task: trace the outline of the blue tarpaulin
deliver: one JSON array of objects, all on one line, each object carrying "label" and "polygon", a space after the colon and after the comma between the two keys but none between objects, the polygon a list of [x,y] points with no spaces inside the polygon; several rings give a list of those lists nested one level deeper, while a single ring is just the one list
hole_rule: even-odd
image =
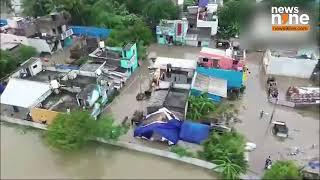
[{"label": "blue tarpaulin", "polygon": [[227,80],[227,87],[228,89],[235,88],[239,88],[242,86],[242,82],[243,74],[241,71],[237,71],[220,69],[211,68],[201,67],[197,67],[196,71],[199,73],[209,76],[213,77]]},{"label": "blue tarpaulin", "polygon": [[210,130],[210,126],[204,124],[191,122],[192,121],[184,121],[181,127],[180,133],[179,135],[180,139],[187,142],[200,144],[209,137]]},{"label": "blue tarpaulin", "polygon": [[111,29],[102,28],[86,26],[71,26],[72,31],[73,29],[73,34],[77,36],[83,36],[94,37],[104,39],[108,38],[111,32]]},{"label": "blue tarpaulin", "polygon": [[2,27],[8,24],[7,20],[3,19],[0,19],[0,27]]},{"label": "blue tarpaulin", "polygon": [[137,127],[134,132],[134,137],[144,137],[148,139],[149,139],[155,134],[157,134],[163,137],[168,140],[174,144],[175,144],[178,142],[179,138],[179,133],[181,125],[182,122],[178,120],[174,119],[171,119],[173,120],[169,120],[167,123],[157,122],[151,123],[147,125]]},{"label": "blue tarpaulin", "polygon": [[1,84],[0,85],[0,94],[2,94],[5,89],[5,85]]},{"label": "blue tarpaulin", "polygon": [[209,1],[210,0],[199,0],[199,6],[202,7],[206,7],[208,5]]}]

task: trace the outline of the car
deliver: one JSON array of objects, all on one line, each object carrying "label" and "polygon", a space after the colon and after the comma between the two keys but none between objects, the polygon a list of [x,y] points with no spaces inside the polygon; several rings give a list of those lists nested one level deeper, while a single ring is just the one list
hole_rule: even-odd
[{"label": "car", "polygon": [[279,137],[287,138],[288,136],[288,131],[289,131],[288,127],[287,127],[285,122],[281,121],[275,121],[271,123],[274,124],[272,131],[274,135],[278,136]]}]

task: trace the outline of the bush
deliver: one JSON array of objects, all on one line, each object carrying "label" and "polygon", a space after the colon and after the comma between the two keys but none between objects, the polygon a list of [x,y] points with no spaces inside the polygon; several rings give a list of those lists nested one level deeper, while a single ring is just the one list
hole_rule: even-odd
[{"label": "bush", "polygon": [[298,167],[295,165],[293,161],[277,161],[272,165],[271,169],[266,171],[263,177],[263,179],[280,179],[278,180],[285,179],[302,179],[302,176],[300,172]]},{"label": "bush", "polygon": [[88,142],[90,140],[94,138],[95,128],[95,120],[91,117],[89,113],[84,111],[80,111],[78,112],[74,111],[69,114],[59,114],[55,120],[48,127],[47,135],[47,139],[48,143],[54,147],[65,150],[71,150],[78,149]]},{"label": "bush", "polygon": [[187,156],[188,157],[194,157],[194,154],[193,153],[188,151],[186,148],[176,145],[174,147],[173,145],[170,149],[170,151],[177,154],[181,157]]},{"label": "bush", "polygon": [[119,125],[114,125],[114,119],[110,116],[105,116],[96,121],[92,118],[88,112],[84,111],[74,111],[69,114],[61,114],[57,116],[57,117],[50,126],[49,124],[46,138],[49,144],[54,147],[60,149],[69,151],[79,149],[90,141],[96,139],[97,137],[112,141],[117,141],[119,137],[127,132],[128,127],[124,127]]},{"label": "bush", "polygon": [[200,157],[204,159],[212,162],[218,165],[217,169],[218,168],[223,176],[228,179],[234,179],[238,178],[241,173],[245,173],[247,169],[248,165],[245,159],[245,154],[244,156],[245,148],[245,140],[243,136],[236,132],[233,131],[228,133],[224,133],[220,135],[217,133],[212,133],[208,139],[203,144],[203,150],[199,154]]},{"label": "bush", "polygon": [[206,116],[211,112],[214,111],[215,107],[216,107],[214,103],[209,99],[208,100],[208,95],[205,93],[200,96],[190,96],[188,100],[188,105],[187,118],[193,120],[200,120],[207,117]]}]

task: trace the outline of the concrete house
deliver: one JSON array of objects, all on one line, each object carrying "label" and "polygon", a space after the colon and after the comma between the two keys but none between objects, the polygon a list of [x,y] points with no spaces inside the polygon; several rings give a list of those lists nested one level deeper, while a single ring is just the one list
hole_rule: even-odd
[{"label": "concrete house", "polygon": [[102,46],[96,49],[96,50],[89,54],[89,56],[93,58],[97,61],[105,61],[108,66],[109,64],[113,66],[117,67],[118,71],[130,75],[137,69],[138,65],[138,60],[137,47],[136,43],[130,43],[122,47],[106,47]]},{"label": "concrete house", "polygon": [[310,78],[317,64],[319,59],[319,55],[317,54],[318,50],[308,49],[281,50],[272,50],[268,49],[264,54],[263,63],[266,74],[288,76],[302,78]]},{"label": "concrete house", "polygon": [[156,28],[157,42],[160,44],[167,44],[171,45],[175,43],[176,44],[185,44],[185,37],[187,33],[188,27],[188,22],[186,18],[181,19],[183,20],[161,20],[159,25]]}]

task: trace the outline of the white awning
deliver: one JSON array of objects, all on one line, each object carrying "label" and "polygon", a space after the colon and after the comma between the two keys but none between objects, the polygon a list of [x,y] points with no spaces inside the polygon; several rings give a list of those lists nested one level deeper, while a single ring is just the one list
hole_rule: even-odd
[{"label": "white awning", "polygon": [[49,83],[45,83],[33,81],[25,80],[21,79],[11,78],[8,83],[4,91],[1,96],[1,104],[3,104],[21,107],[25,108],[29,108],[37,104],[41,98],[45,95],[49,93],[50,89],[50,85]]},{"label": "white awning", "polygon": [[197,65],[197,60],[185,59],[180,59],[165,57],[157,57],[155,62],[153,66],[155,68],[167,68],[167,64],[171,64],[172,67],[175,68],[194,69],[196,69]]}]

